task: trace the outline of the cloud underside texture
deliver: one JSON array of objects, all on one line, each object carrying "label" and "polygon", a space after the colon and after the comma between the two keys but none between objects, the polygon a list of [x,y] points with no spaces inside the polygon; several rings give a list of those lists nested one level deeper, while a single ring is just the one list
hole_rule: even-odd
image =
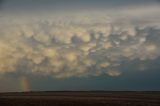
[{"label": "cloud underside texture", "polygon": [[140,13],[135,14],[131,14],[128,16],[129,12],[126,12],[127,14],[121,16],[109,15],[102,13],[88,14],[70,14],[64,17],[59,18],[51,17],[43,19],[36,18],[25,21],[16,19],[5,19],[0,27],[0,75],[11,73],[19,73],[22,75],[30,74],[41,75],[48,75],[57,78],[80,77],[94,76],[98,76],[104,74],[111,76],[118,76],[123,75],[124,69],[129,71],[130,69],[129,65],[132,64],[135,70],[144,71],[150,68],[151,64],[145,61],[153,61],[159,58],[160,54],[160,36],[160,27],[157,22],[158,22],[158,18],[154,17],[149,17],[145,14],[143,14],[144,17],[138,16],[144,11],[139,11]]}]

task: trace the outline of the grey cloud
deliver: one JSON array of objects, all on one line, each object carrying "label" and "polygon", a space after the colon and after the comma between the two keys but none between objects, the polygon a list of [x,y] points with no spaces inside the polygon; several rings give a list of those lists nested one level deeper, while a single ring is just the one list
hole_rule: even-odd
[{"label": "grey cloud", "polygon": [[0,10],[2,8],[4,0],[0,0]]},{"label": "grey cloud", "polygon": [[[150,5],[157,3],[156,0],[120,0],[113,1],[111,0],[98,0],[100,1],[94,0],[67,0],[69,1],[63,0],[60,1],[56,0],[20,0],[3,0],[8,2],[6,2],[5,10],[8,10],[12,13],[17,15],[18,14],[22,16],[22,14],[24,15],[28,14],[27,15],[31,13],[32,15],[35,14],[40,14],[41,17],[42,10],[43,11],[53,13],[55,13],[61,11],[61,12],[66,11],[72,11],[72,12],[84,10],[91,10],[95,11],[99,10],[100,11],[104,9],[107,10],[117,9],[117,11],[121,10],[124,7],[128,9],[129,8],[133,6],[138,6],[143,7],[145,4],[145,7],[149,7],[147,6]],[[8,11],[6,11],[6,12],[10,14]]]}]

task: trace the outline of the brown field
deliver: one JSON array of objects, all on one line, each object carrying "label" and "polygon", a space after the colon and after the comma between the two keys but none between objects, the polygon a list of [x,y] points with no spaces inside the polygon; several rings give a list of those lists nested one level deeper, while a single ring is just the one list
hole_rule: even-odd
[{"label": "brown field", "polygon": [[78,91],[80,92],[38,92],[18,93],[1,93],[0,96],[0,106],[160,106],[160,92],[108,92],[110,91],[106,92],[82,92]]}]

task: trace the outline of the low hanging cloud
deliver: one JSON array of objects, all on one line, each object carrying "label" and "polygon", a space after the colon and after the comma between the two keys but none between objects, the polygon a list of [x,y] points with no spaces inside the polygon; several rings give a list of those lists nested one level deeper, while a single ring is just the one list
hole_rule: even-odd
[{"label": "low hanging cloud", "polygon": [[[3,26],[0,26],[0,74],[15,73],[28,74],[49,75],[58,78],[79,77],[94,76],[98,76],[104,74],[111,76],[118,76],[122,75],[124,71],[121,67],[124,66],[124,61],[129,64],[136,60],[140,62],[147,61],[153,61],[160,57],[160,48],[159,50],[160,42],[160,27],[149,19],[148,19],[146,24],[141,23],[141,25],[137,19],[136,16],[127,20],[125,17],[118,18],[112,15],[105,15],[98,13],[98,15],[89,14],[89,15],[82,14],[77,17],[73,15],[68,15],[67,19],[60,19],[58,20],[54,17],[41,20],[42,19],[36,19],[36,21],[31,21],[27,20],[27,22],[15,21],[10,22],[12,23],[3,22]],[[146,64],[143,64],[143,67],[139,67],[140,71],[144,67],[146,68],[150,65]],[[135,65],[138,66],[138,63]]]}]

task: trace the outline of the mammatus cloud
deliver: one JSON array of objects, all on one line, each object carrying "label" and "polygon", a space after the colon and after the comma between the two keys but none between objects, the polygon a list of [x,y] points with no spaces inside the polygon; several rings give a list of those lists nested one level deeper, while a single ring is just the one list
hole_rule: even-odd
[{"label": "mammatus cloud", "polygon": [[[124,71],[122,67],[127,60],[128,65],[129,64],[136,60],[140,62],[147,61],[153,61],[159,57],[160,55],[159,43],[160,39],[160,27],[152,22],[151,23],[149,18],[145,24],[141,23],[135,18],[128,19],[127,22],[125,17],[118,18],[112,15],[111,16],[99,14],[100,15],[83,15],[83,14],[79,16],[69,15],[66,20],[66,17],[61,19],[47,18],[43,20],[39,19],[32,21],[22,22],[24,21],[19,21],[7,23],[3,23],[3,26],[0,26],[0,74],[15,73],[27,74],[31,74],[50,75],[57,78],[79,77],[94,76],[98,76],[104,74],[111,76],[117,76],[122,75]],[[142,67],[137,68],[141,71],[143,67],[148,68],[148,64],[144,64]],[[138,62],[135,66],[138,66]]]}]

